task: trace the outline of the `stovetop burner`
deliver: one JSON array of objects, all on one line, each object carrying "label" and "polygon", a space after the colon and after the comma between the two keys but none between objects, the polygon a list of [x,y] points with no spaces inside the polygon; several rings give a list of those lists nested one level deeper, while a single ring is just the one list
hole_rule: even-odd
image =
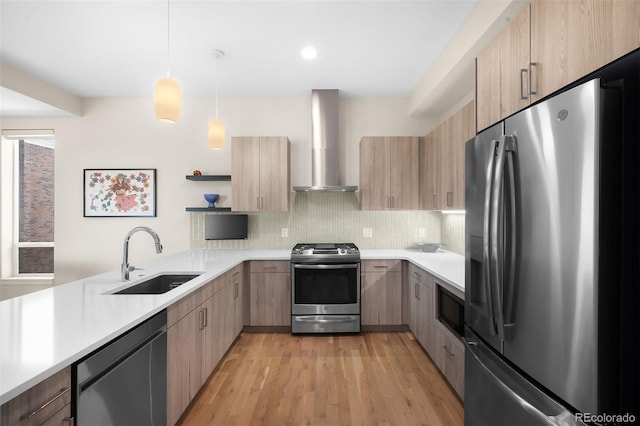
[{"label": "stovetop burner", "polygon": [[359,261],[360,256],[358,247],[352,243],[299,243],[294,246],[291,255],[292,260],[310,260],[329,259],[342,260]]}]

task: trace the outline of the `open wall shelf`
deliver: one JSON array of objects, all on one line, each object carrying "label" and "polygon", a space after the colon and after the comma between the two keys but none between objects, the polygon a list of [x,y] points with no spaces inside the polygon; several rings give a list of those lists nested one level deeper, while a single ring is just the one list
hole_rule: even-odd
[{"label": "open wall shelf", "polygon": [[198,175],[200,176],[194,175],[186,175],[186,179],[188,180],[195,181],[231,181],[231,175]]},{"label": "open wall shelf", "polygon": [[207,207],[186,207],[186,211],[189,212],[197,212],[218,211],[231,211],[231,207],[215,207],[211,208]]}]

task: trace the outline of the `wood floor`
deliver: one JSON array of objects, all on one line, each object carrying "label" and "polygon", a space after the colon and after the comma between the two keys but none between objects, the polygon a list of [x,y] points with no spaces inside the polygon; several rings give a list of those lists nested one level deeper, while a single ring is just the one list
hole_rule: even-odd
[{"label": "wood floor", "polygon": [[219,368],[206,384],[182,419],[182,425],[424,425],[463,425],[463,407],[429,358],[414,339],[410,332],[375,332],[358,335],[318,336],[296,336],[286,333],[242,333],[223,360]]}]

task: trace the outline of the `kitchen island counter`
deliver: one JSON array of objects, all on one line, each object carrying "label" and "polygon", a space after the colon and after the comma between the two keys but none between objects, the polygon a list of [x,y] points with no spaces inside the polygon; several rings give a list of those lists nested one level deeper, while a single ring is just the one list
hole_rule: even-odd
[{"label": "kitchen island counter", "polygon": [[[219,276],[247,260],[290,260],[290,249],[273,250],[255,249],[251,250],[192,250],[160,257],[155,260],[139,264],[145,269],[132,272],[130,282],[125,284],[120,281],[120,272],[115,270],[0,302],[0,405],[4,403],[65,367],[75,362]],[[399,259],[411,261],[464,293],[464,257],[449,252],[423,253],[416,250],[384,249],[362,249],[361,259]],[[113,295],[114,292],[160,273],[192,273],[203,273],[199,277],[164,294],[152,295]]]}]

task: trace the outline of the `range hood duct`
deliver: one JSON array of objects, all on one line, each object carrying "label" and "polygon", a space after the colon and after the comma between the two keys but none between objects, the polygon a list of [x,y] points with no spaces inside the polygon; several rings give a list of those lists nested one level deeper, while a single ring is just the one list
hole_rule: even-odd
[{"label": "range hood duct", "polygon": [[294,186],[293,190],[297,192],[353,192],[357,190],[357,186],[347,186],[343,184],[343,171],[340,159],[339,128],[339,92],[336,88],[329,90],[312,90],[311,99],[312,139],[312,186]]}]

